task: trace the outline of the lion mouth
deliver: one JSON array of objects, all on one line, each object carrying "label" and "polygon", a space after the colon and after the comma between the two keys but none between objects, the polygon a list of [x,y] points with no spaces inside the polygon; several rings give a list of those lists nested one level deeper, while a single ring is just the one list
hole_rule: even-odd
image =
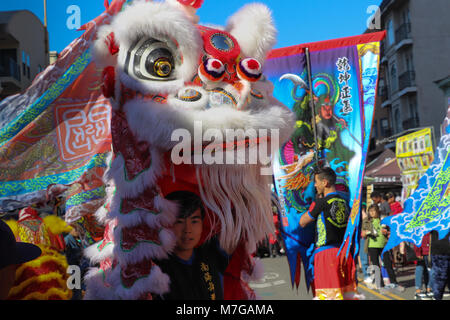
[{"label": "lion mouth", "polygon": [[184,104],[183,107],[205,110],[213,108],[218,108],[227,107],[240,110],[245,108],[249,99],[247,92],[242,90],[238,90],[233,86],[229,85],[224,87],[216,87],[210,88],[187,86],[178,91],[174,98]]},{"label": "lion mouth", "polygon": [[236,108],[238,104],[237,100],[233,95],[232,93],[222,88],[218,87],[213,89],[209,92],[209,107],[213,107],[230,106]]}]

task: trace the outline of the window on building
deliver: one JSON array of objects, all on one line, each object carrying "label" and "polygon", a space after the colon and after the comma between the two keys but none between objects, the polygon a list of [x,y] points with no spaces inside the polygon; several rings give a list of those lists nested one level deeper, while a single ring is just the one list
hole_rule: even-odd
[{"label": "window on building", "polygon": [[25,77],[26,74],[26,54],[23,50],[22,52],[22,72]]},{"label": "window on building", "polygon": [[406,9],[402,11],[402,22],[405,23],[409,23],[410,21],[410,15],[409,8],[406,8]]},{"label": "window on building", "polygon": [[393,45],[395,42],[395,32],[394,28],[393,21],[392,19],[389,19],[386,25],[387,37],[387,41],[389,46]]},{"label": "window on building", "polygon": [[417,104],[417,99],[415,96],[409,98],[409,111],[410,117],[414,123],[414,126],[419,126],[419,120]]},{"label": "window on building", "polygon": [[30,64],[30,56],[24,51],[22,51],[22,71],[23,75],[28,77],[29,79],[31,75]]},{"label": "window on building", "polygon": [[378,87],[378,95],[383,97],[386,96],[386,86],[385,81],[383,77],[380,77]]},{"label": "window on building", "polygon": [[393,61],[390,66],[390,71],[389,69],[390,77],[390,81],[391,93],[393,93],[397,91],[398,89],[398,82],[397,73],[397,69],[395,61]]},{"label": "window on building", "polygon": [[402,12],[402,16],[403,24],[407,25],[406,26],[406,29],[408,33],[411,31],[410,28],[410,13],[409,8],[407,8]]},{"label": "window on building", "polygon": [[408,51],[410,52],[406,52],[404,58],[405,56],[405,67],[406,71],[414,71],[413,59],[412,52],[412,51]]},{"label": "window on building", "polygon": [[30,78],[30,68],[31,70],[30,65],[30,57],[31,56],[27,55],[27,77]]},{"label": "window on building", "polygon": [[402,130],[401,119],[399,107],[398,105],[394,107],[394,113],[393,117],[394,129],[395,133],[399,133]]},{"label": "window on building", "polygon": [[15,78],[20,81],[20,66],[17,62],[17,53],[16,49],[0,49],[0,76],[11,76]]},{"label": "window on building", "polygon": [[387,137],[391,135],[389,128],[389,122],[387,118],[383,118],[380,120],[380,124],[381,132],[382,137]]}]

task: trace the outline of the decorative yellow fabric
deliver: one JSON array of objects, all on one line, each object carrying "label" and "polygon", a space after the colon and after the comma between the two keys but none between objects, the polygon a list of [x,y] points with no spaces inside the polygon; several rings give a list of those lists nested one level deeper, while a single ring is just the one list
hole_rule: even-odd
[{"label": "decorative yellow fabric", "polygon": [[56,235],[58,235],[64,233],[69,233],[73,228],[66,223],[65,221],[58,217],[54,215],[49,215],[45,217],[44,216],[43,221],[44,223],[50,232]]},{"label": "decorative yellow fabric", "polygon": [[[20,265],[16,271],[16,282],[9,293],[9,299],[15,299],[19,297],[22,300],[47,300],[51,297],[57,296],[61,299],[66,300],[71,299],[72,295],[72,291],[67,286],[67,282],[68,276],[66,272],[68,264],[65,256],[54,250],[42,245],[37,245],[41,248],[42,252],[41,256],[36,259]],[[44,292],[39,292],[35,291],[27,293],[27,289],[30,285],[39,284],[41,288],[48,287],[48,281],[56,280],[58,284],[57,287],[51,287]],[[51,262],[51,261],[55,262],[56,266],[55,265],[46,273],[42,274],[42,269],[46,263]],[[22,278],[25,270],[30,276],[17,284],[17,281]],[[47,264],[45,271],[49,267]]]},{"label": "decorative yellow fabric", "polygon": [[60,273],[56,272],[52,272],[50,273],[44,274],[37,276],[32,277],[20,283],[19,285],[15,286],[10,290],[9,295],[13,296],[18,294],[28,286],[34,282],[36,282],[40,283],[52,280],[57,280],[60,285],[62,288],[66,287],[66,281],[62,278]]},{"label": "decorative yellow fabric", "polygon": [[34,292],[26,296],[23,300],[49,300],[50,297],[55,295],[60,297],[64,300],[70,300],[72,297],[72,291],[70,290],[62,290],[58,288],[52,288],[47,291],[48,292],[42,293],[38,292]]},{"label": "decorative yellow fabric", "polygon": [[13,233],[15,238],[17,238],[18,234],[18,225],[17,221],[10,219],[11,220],[4,221],[10,228],[11,229]]}]

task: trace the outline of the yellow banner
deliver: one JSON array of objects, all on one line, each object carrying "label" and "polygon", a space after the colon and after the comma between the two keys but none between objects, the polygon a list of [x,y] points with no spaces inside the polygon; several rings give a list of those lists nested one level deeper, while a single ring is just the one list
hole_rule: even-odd
[{"label": "yellow banner", "polygon": [[434,159],[431,128],[426,128],[398,138],[396,142],[396,156],[398,165],[402,172],[402,179],[403,187],[407,189],[406,196],[407,198],[417,186],[418,181],[431,164]]},{"label": "yellow banner", "polygon": [[426,128],[398,138],[396,144],[396,157],[409,157],[418,155],[426,153],[433,153],[432,137],[431,128]]}]

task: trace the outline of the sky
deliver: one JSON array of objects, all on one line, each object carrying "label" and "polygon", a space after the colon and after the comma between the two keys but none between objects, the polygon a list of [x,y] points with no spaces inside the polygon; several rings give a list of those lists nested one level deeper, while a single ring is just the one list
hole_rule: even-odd
[{"label": "sky", "polygon": [[[268,0],[260,0],[256,2],[264,3],[271,9],[278,33],[278,38],[275,48],[285,47],[294,45],[362,34],[367,28],[367,22],[374,13],[372,6],[379,6],[382,0]],[[74,39],[81,35],[81,31],[76,31],[77,22],[83,25],[99,15],[104,11],[104,0],[47,0],[47,15],[50,50],[60,52]],[[200,17],[200,22],[218,25],[225,25],[228,17],[244,5],[256,1],[238,0],[205,0],[203,6],[197,12]],[[44,22],[44,9],[43,0],[1,0],[0,5],[0,11],[20,10],[25,9],[30,10]]]}]

